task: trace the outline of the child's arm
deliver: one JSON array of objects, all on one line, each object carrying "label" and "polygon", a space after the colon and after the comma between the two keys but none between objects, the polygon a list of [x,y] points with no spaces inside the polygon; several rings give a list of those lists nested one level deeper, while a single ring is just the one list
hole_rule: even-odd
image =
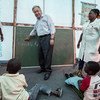
[{"label": "child's arm", "polygon": [[24,88],[28,87],[28,84],[27,84],[25,76],[22,74],[20,74],[20,80]]},{"label": "child's arm", "polygon": [[24,88],[28,87],[28,85],[26,79],[24,79],[24,87],[23,85]]}]

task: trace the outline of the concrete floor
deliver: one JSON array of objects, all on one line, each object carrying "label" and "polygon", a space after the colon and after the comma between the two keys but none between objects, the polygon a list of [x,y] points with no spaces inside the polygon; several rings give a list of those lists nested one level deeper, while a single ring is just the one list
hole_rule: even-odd
[{"label": "concrete floor", "polygon": [[[19,72],[22,73],[26,76],[26,78],[28,85],[28,89],[32,89],[30,88],[33,87],[36,83],[40,83],[45,84],[50,87],[54,90],[59,87],[61,87],[63,89],[63,93],[62,97],[58,98],[60,97],[50,96],[50,97],[46,95],[40,93],[38,96],[37,100],[80,100],[80,99],[74,91],[72,91],[69,87],[68,88],[64,82],[65,78],[64,76],[64,72],[70,73],[71,72],[76,69],[72,68],[74,67],[53,67],[53,69],[52,67],[53,71],[51,75],[50,79],[45,81],[46,80],[43,80],[44,73],[39,74],[35,72],[40,68],[21,68],[23,69]],[[6,67],[0,67],[0,74],[3,74],[5,71]]]}]

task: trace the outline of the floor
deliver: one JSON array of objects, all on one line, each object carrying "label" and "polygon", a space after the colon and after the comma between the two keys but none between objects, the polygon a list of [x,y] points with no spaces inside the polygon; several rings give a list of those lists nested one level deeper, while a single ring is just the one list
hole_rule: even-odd
[{"label": "floor", "polygon": [[[58,97],[52,96],[48,96],[41,93],[39,94],[37,100],[81,100],[76,93],[67,86],[66,85],[64,82],[65,79],[64,74],[65,72],[69,73],[73,71],[74,69],[75,71],[75,68],[70,66],[69,67],[67,66],[62,67],[64,66],[60,67],[55,67],[51,68],[53,69],[50,79],[45,81],[46,80],[43,80],[44,73],[39,74],[35,72],[40,68],[22,68],[20,72],[21,74],[22,72],[25,76],[28,84],[28,88],[26,89],[30,89],[37,83],[39,83],[44,84],[52,88],[52,90],[54,90],[59,87],[61,87],[63,90],[63,94],[60,98]],[[5,72],[6,68],[7,67],[2,66],[1,68],[0,66],[0,74],[3,74]]]}]

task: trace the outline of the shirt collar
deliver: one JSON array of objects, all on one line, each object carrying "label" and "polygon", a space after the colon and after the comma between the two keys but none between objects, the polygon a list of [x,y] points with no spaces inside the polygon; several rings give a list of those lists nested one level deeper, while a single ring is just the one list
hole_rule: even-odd
[{"label": "shirt collar", "polygon": [[[99,20],[97,18],[92,22],[91,23],[93,23],[97,20]],[[90,20],[89,22],[90,24]]]},{"label": "shirt collar", "polygon": [[42,19],[44,17],[43,13],[42,15],[38,20]]},{"label": "shirt collar", "polygon": [[20,75],[19,74],[19,72],[15,74],[11,74],[7,73],[3,74],[3,76],[8,76],[12,77]]}]

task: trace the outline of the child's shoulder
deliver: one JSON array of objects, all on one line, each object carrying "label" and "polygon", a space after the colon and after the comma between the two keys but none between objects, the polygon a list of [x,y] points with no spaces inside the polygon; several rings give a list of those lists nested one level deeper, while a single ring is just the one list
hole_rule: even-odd
[{"label": "child's shoulder", "polygon": [[85,76],[84,76],[83,80],[91,80],[91,78],[92,76],[87,75]]},{"label": "child's shoulder", "polygon": [[24,78],[25,78],[25,75],[23,74],[19,74],[19,77]]}]

